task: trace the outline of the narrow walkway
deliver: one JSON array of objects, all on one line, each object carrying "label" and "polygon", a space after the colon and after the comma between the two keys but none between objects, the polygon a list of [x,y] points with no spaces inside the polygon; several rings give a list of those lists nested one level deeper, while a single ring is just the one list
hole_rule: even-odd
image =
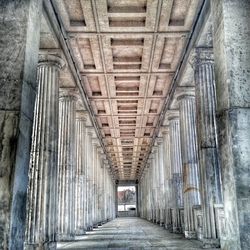
[{"label": "narrow walkway", "polygon": [[83,236],[78,237],[75,242],[58,243],[58,249],[168,249],[181,250],[186,249],[190,250],[197,249],[202,249],[199,241],[193,240],[187,240],[181,235],[169,233],[168,231],[159,226],[142,219],[138,218],[133,218],[118,218],[90,232]]}]

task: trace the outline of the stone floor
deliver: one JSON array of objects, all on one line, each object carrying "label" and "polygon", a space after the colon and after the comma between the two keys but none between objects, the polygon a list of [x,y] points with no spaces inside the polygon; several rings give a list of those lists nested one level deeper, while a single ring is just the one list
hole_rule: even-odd
[{"label": "stone floor", "polygon": [[83,236],[79,236],[74,242],[58,243],[58,249],[170,249],[181,250],[186,249],[190,250],[197,249],[202,249],[199,241],[193,240],[187,240],[181,235],[169,233],[168,231],[159,226],[142,219],[133,217],[135,218],[129,217],[131,218],[118,218],[90,232]]}]

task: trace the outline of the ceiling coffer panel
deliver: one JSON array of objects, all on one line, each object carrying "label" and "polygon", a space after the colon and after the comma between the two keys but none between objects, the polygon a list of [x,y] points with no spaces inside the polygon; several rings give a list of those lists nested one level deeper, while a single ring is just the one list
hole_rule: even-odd
[{"label": "ceiling coffer panel", "polygon": [[54,0],[57,4],[59,13],[66,31],[78,70],[82,77],[82,83],[98,124],[108,156],[117,179],[124,180],[136,180],[144,168],[146,159],[151,150],[150,146],[153,142],[153,137],[164,102],[169,93],[171,83],[185,47],[189,33],[197,13],[198,0],[58,0]]}]

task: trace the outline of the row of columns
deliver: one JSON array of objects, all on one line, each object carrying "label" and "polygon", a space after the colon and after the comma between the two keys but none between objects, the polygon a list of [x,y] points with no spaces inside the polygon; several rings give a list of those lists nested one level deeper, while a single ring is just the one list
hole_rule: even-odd
[{"label": "row of columns", "polygon": [[99,225],[115,217],[115,188],[114,181],[111,175],[109,165],[96,137],[94,129],[90,126],[86,126],[87,117],[85,111],[77,109],[77,99],[75,91],[71,89],[63,89],[59,91],[59,71],[64,66],[64,62],[60,57],[52,55],[41,55],[38,66],[38,91],[35,104],[34,121],[29,176],[26,235],[25,244],[26,249],[51,249],[56,248],[56,241],[72,240],[77,235],[81,235]]},{"label": "row of columns", "polygon": [[197,225],[197,221],[195,210],[201,207],[202,215],[202,235],[198,237],[202,239],[204,247],[219,245],[218,234],[218,225],[216,225],[215,204],[222,203],[220,169],[218,161],[218,154],[216,133],[215,106],[215,89],[213,55],[212,49],[196,49],[195,76],[195,88],[191,87],[178,89],[176,97],[179,109],[168,111],[166,115],[167,126],[163,127],[160,136],[157,140],[147,166],[142,176],[140,183],[140,205],[141,217],[160,224],[164,224],[166,228],[175,233],[184,233],[186,238],[198,238]]}]

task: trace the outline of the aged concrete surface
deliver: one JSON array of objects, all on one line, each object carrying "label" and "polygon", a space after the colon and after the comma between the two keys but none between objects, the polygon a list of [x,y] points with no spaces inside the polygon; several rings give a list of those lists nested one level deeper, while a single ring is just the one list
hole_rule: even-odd
[{"label": "aged concrete surface", "polygon": [[224,197],[225,219],[225,229],[221,238],[222,248],[227,250],[246,249],[250,249],[250,187],[249,183],[250,177],[250,87],[250,26],[250,0],[222,0],[220,1],[212,1],[212,9],[214,29],[215,80],[216,84],[218,108],[217,106],[218,126],[218,139],[220,150],[220,160],[222,172],[222,180]]},{"label": "aged concrete surface", "polygon": [[158,225],[153,224],[145,220],[137,218],[127,217],[129,218],[119,218],[112,221],[94,230],[89,232],[85,235],[77,238],[77,241],[73,242],[62,243],[58,243],[58,249],[172,249],[178,250],[183,249],[190,249],[188,250],[202,249],[200,241],[194,240],[189,240],[185,239],[183,235],[177,234],[173,234]]},{"label": "aged concrete surface", "polygon": [[31,140],[31,134],[33,119],[33,114],[36,86],[36,69],[38,57],[40,26],[41,0],[28,0],[24,1],[16,0],[2,0],[0,3],[0,108],[0,136],[1,140],[0,149],[0,249],[7,249],[9,243],[9,249],[22,249],[24,238],[25,213],[28,178],[29,155]]}]

